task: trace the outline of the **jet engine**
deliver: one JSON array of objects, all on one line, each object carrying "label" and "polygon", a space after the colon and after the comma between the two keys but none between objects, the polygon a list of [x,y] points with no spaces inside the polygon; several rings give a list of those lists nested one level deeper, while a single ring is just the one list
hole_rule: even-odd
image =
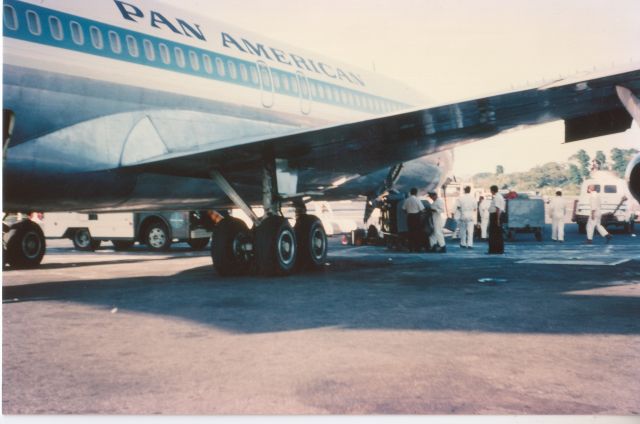
[{"label": "jet engine", "polygon": [[627,182],[628,186],[630,192],[639,203],[640,201],[640,152],[630,161],[627,167],[625,174],[625,178]]}]

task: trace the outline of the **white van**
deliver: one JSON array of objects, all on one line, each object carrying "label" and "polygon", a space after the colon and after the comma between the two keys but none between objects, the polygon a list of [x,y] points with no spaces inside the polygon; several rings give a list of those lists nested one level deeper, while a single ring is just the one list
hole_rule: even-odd
[{"label": "white van", "polygon": [[586,224],[589,218],[590,212],[590,208],[589,195],[587,191],[588,186],[594,185],[597,192],[600,193],[602,217],[602,225],[607,226],[620,226],[624,228],[625,232],[632,233],[634,229],[634,222],[636,218],[631,205],[633,198],[630,194],[625,180],[618,177],[609,171],[594,171],[591,178],[584,181],[581,186],[579,198],[574,205],[574,217],[573,221],[578,223],[579,233],[586,234]]},{"label": "white van", "polygon": [[167,250],[173,241],[185,241],[194,249],[202,249],[207,246],[211,237],[213,224],[205,211],[160,211],[154,212],[119,213],[77,213],[73,212],[45,213],[39,223],[46,238],[70,238],[77,250],[94,250],[99,247],[102,241],[111,241],[117,251],[131,247],[136,241],[146,245],[153,250]]}]

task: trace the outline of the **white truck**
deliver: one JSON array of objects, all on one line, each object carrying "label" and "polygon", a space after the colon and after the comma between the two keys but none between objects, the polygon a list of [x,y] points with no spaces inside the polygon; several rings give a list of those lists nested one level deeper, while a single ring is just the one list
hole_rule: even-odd
[{"label": "white truck", "polygon": [[577,223],[579,232],[583,234],[586,233],[586,226],[590,213],[590,208],[589,195],[587,191],[588,186],[594,185],[596,190],[600,195],[603,226],[615,226],[622,227],[625,232],[633,233],[634,229],[634,222],[636,218],[635,209],[633,205],[634,200],[628,191],[627,185],[624,179],[619,178],[611,172],[598,170],[593,172],[591,177],[583,182],[580,191],[579,199],[574,204],[574,208],[573,221]]},{"label": "white truck", "polygon": [[77,250],[94,250],[99,247],[102,241],[111,241],[116,250],[122,250],[132,247],[136,241],[145,244],[152,250],[165,250],[169,248],[172,242],[187,242],[194,249],[199,250],[205,248],[209,242],[214,224],[205,211],[157,211],[155,212],[118,213],[78,213],[74,212],[44,213],[39,223],[46,238],[70,238]]}]

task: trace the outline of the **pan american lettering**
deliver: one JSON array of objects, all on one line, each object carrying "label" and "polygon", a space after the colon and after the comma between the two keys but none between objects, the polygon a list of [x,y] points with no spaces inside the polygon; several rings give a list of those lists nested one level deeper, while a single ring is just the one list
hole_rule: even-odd
[{"label": "pan american lettering", "polygon": [[238,50],[242,52],[265,58],[265,59],[291,66],[294,66],[302,70],[322,74],[333,79],[339,79],[356,85],[365,86],[365,84],[360,76],[352,72],[348,72],[338,67],[298,55],[286,52],[280,49],[253,42],[243,38],[237,39],[227,33],[221,32],[222,44],[224,47]]},{"label": "pan american lettering", "polygon": [[[221,36],[222,47],[232,49],[263,58],[270,61],[294,67],[304,71],[320,74],[329,78],[344,81],[364,88],[365,84],[360,75],[329,64],[284,51],[284,50],[251,41],[244,38],[235,37],[222,31]],[[167,29],[177,34],[192,38],[196,38],[202,41],[207,41],[206,37],[198,24],[190,23],[185,20],[177,18],[171,19],[156,11],[151,10],[146,13],[134,4],[118,0],[114,0],[115,5],[124,19],[137,23],[141,20],[148,20],[152,27],[158,29]]]}]

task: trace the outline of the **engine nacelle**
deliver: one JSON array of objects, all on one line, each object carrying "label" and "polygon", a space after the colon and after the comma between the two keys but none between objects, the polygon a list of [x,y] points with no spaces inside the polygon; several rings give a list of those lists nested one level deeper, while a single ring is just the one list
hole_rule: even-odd
[{"label": "engine nacelle", "polygon": [[630,192],[639,203],[640,201],[640,152],[630,161],[627,167],[625,174],[625,178],[627,182],[628,186]]}]

